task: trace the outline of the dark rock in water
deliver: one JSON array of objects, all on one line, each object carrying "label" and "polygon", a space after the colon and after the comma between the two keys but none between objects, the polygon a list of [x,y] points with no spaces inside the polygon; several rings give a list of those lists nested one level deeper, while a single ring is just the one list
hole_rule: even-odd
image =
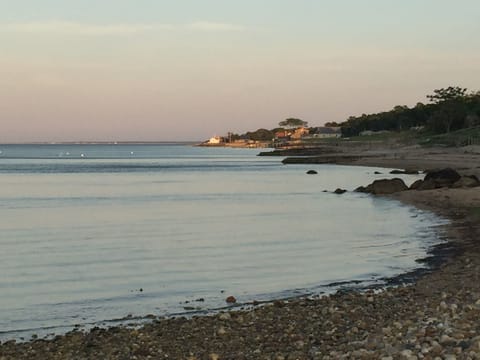
[{"label": "dark rock in water", "polygon": [[376,180],[371,184],[366,187],[366,192],[374,194],[390,194],[402,191],[408,190],[408,188],[402,179],[397,178],[392,179],[384,179]]},{"label": "dark rock in water", "polygon": [[423,183],[424,181],[420,179],[418,181],[417,179],[414,183],[413,182],[409,188],[411,190],[415,190],[419,189],[419,188]]},{"label": "dark rock in water", "polygon": [[237,300],[236,299],[234,296],[228,296],[225,301],[228,303],[232,303],[230,304],[236,303]]},{"label": "dark rock in water", "polygon": [[470,175],[472,176],[463,176],[451,186],[454,188],[471,187],[473,187],[480,186],[480,182],[478,178],[474,175]]},{"label": "dark rock in water", "polygon": [[424,181],[431,180],[435,181],[435,187],[450,187],[461,178],[460,174],[456,171],[450,168],[447,168],[438,170],[429,171],[425,177]]},{"label": "dark rock in water", "polygon": [[437,186],[434,180],[430,179],[428,180],[423,180],[418,186],[417,190],[431,190],[437,188]]},{"label": "dark rock in water", "polygon": [[342,188],[338,188],[333,192],[336,194],[342,194],[346,192],[348,190],[340,189]]},{"label": "dark rock in water", "polygon": [[357,187],[354,191],[354,192],[358,192],[367,193],[367,188],[363,186],[361,186]]},{"label": "dark rock in water", "polygon": [[318,174],[318,172],[314,170],[309,170],[305,173],[308,174]]},{"label": "dark rock in water", "polygon": [[407,174],[409,175],[416,174],[420,173],[416,170],[410,169],[407,169],[403,170],[393,170],[389,173],[392,174]]},{"label": "dark rock in water", "polygon": [[381,172],[377,171],[375,171],[374,174],[383,174]]}]

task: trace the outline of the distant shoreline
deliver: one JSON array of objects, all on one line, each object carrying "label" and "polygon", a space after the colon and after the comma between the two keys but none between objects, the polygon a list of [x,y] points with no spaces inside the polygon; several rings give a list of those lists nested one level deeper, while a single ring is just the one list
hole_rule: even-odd
[{"label": "distant shoreline", "polygon": [[197,144],[197,141],[73,141],[69,142],[67,141],[65,142],[22,142],[4,143],[0,143],[0,146],[5,145],[158,145],[170,145],[168,144],[177,145],[190,145]]}]

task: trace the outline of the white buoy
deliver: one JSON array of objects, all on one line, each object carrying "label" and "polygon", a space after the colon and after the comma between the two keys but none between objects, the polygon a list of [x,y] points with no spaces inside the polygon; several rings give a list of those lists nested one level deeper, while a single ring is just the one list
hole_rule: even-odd
[{"label": "white buoy", "polygon": [[85,156],[82,152],[80,155],[80,157],[84,157]]}]

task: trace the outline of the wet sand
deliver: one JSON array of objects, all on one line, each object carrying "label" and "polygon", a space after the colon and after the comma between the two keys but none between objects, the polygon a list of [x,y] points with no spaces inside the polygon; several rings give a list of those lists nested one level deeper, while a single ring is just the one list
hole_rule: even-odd
[{"label": "wet sand", "polygon": [[[409,274],[396,280],[395,285],[384,290],[340,291],[333,295],[310,299],[302,298],[286,301],[277,301],[248,310],[233,311],[188,319],[182,318],[160,319],[137,329],[118,327],[107,329],[94,329],[87,333],[77,331],[49,340],[37,340],[19,344],[8,342],[0,345],[0,359],[280,359],[480,359],[480,203],[480,187],[464,189],[441,189],[421,191],[412,190],[395,194],[391,197],[418,207],[431,210],[451,219],[451,223],[440,230],[449,242],[433,250],[434,257],[428,260],[433,267],[431,271]],[[467,174],[478,174],[480,158],[475,152],[445,152],[441,149],[429,150],[430,155],[412,149],[409,155],[398,156],[387,152],[387,156],[378,156],[374,163],[370,155],[345,163],[394,168],[411,168],[416,166],[420,169],[449,166],[456,168]],[[401,286],[400,281],[415,280]]]}]

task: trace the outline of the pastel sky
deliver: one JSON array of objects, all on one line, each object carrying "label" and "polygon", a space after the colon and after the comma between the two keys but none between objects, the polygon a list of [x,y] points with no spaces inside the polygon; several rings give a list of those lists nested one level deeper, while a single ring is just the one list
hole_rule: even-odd
[{"label": "pastel sky", "polygon": [[316,126],[329,121],[341,122],[349,116],[391,109],[395,105],[415,105],[434,89],[454,85],[480,90],[480,0],[97,0],[0,0],[0,142],[127,140],[202,140],[228,131],[243,132],[261,127],[272,128],[287,117],[298,117]]}]

